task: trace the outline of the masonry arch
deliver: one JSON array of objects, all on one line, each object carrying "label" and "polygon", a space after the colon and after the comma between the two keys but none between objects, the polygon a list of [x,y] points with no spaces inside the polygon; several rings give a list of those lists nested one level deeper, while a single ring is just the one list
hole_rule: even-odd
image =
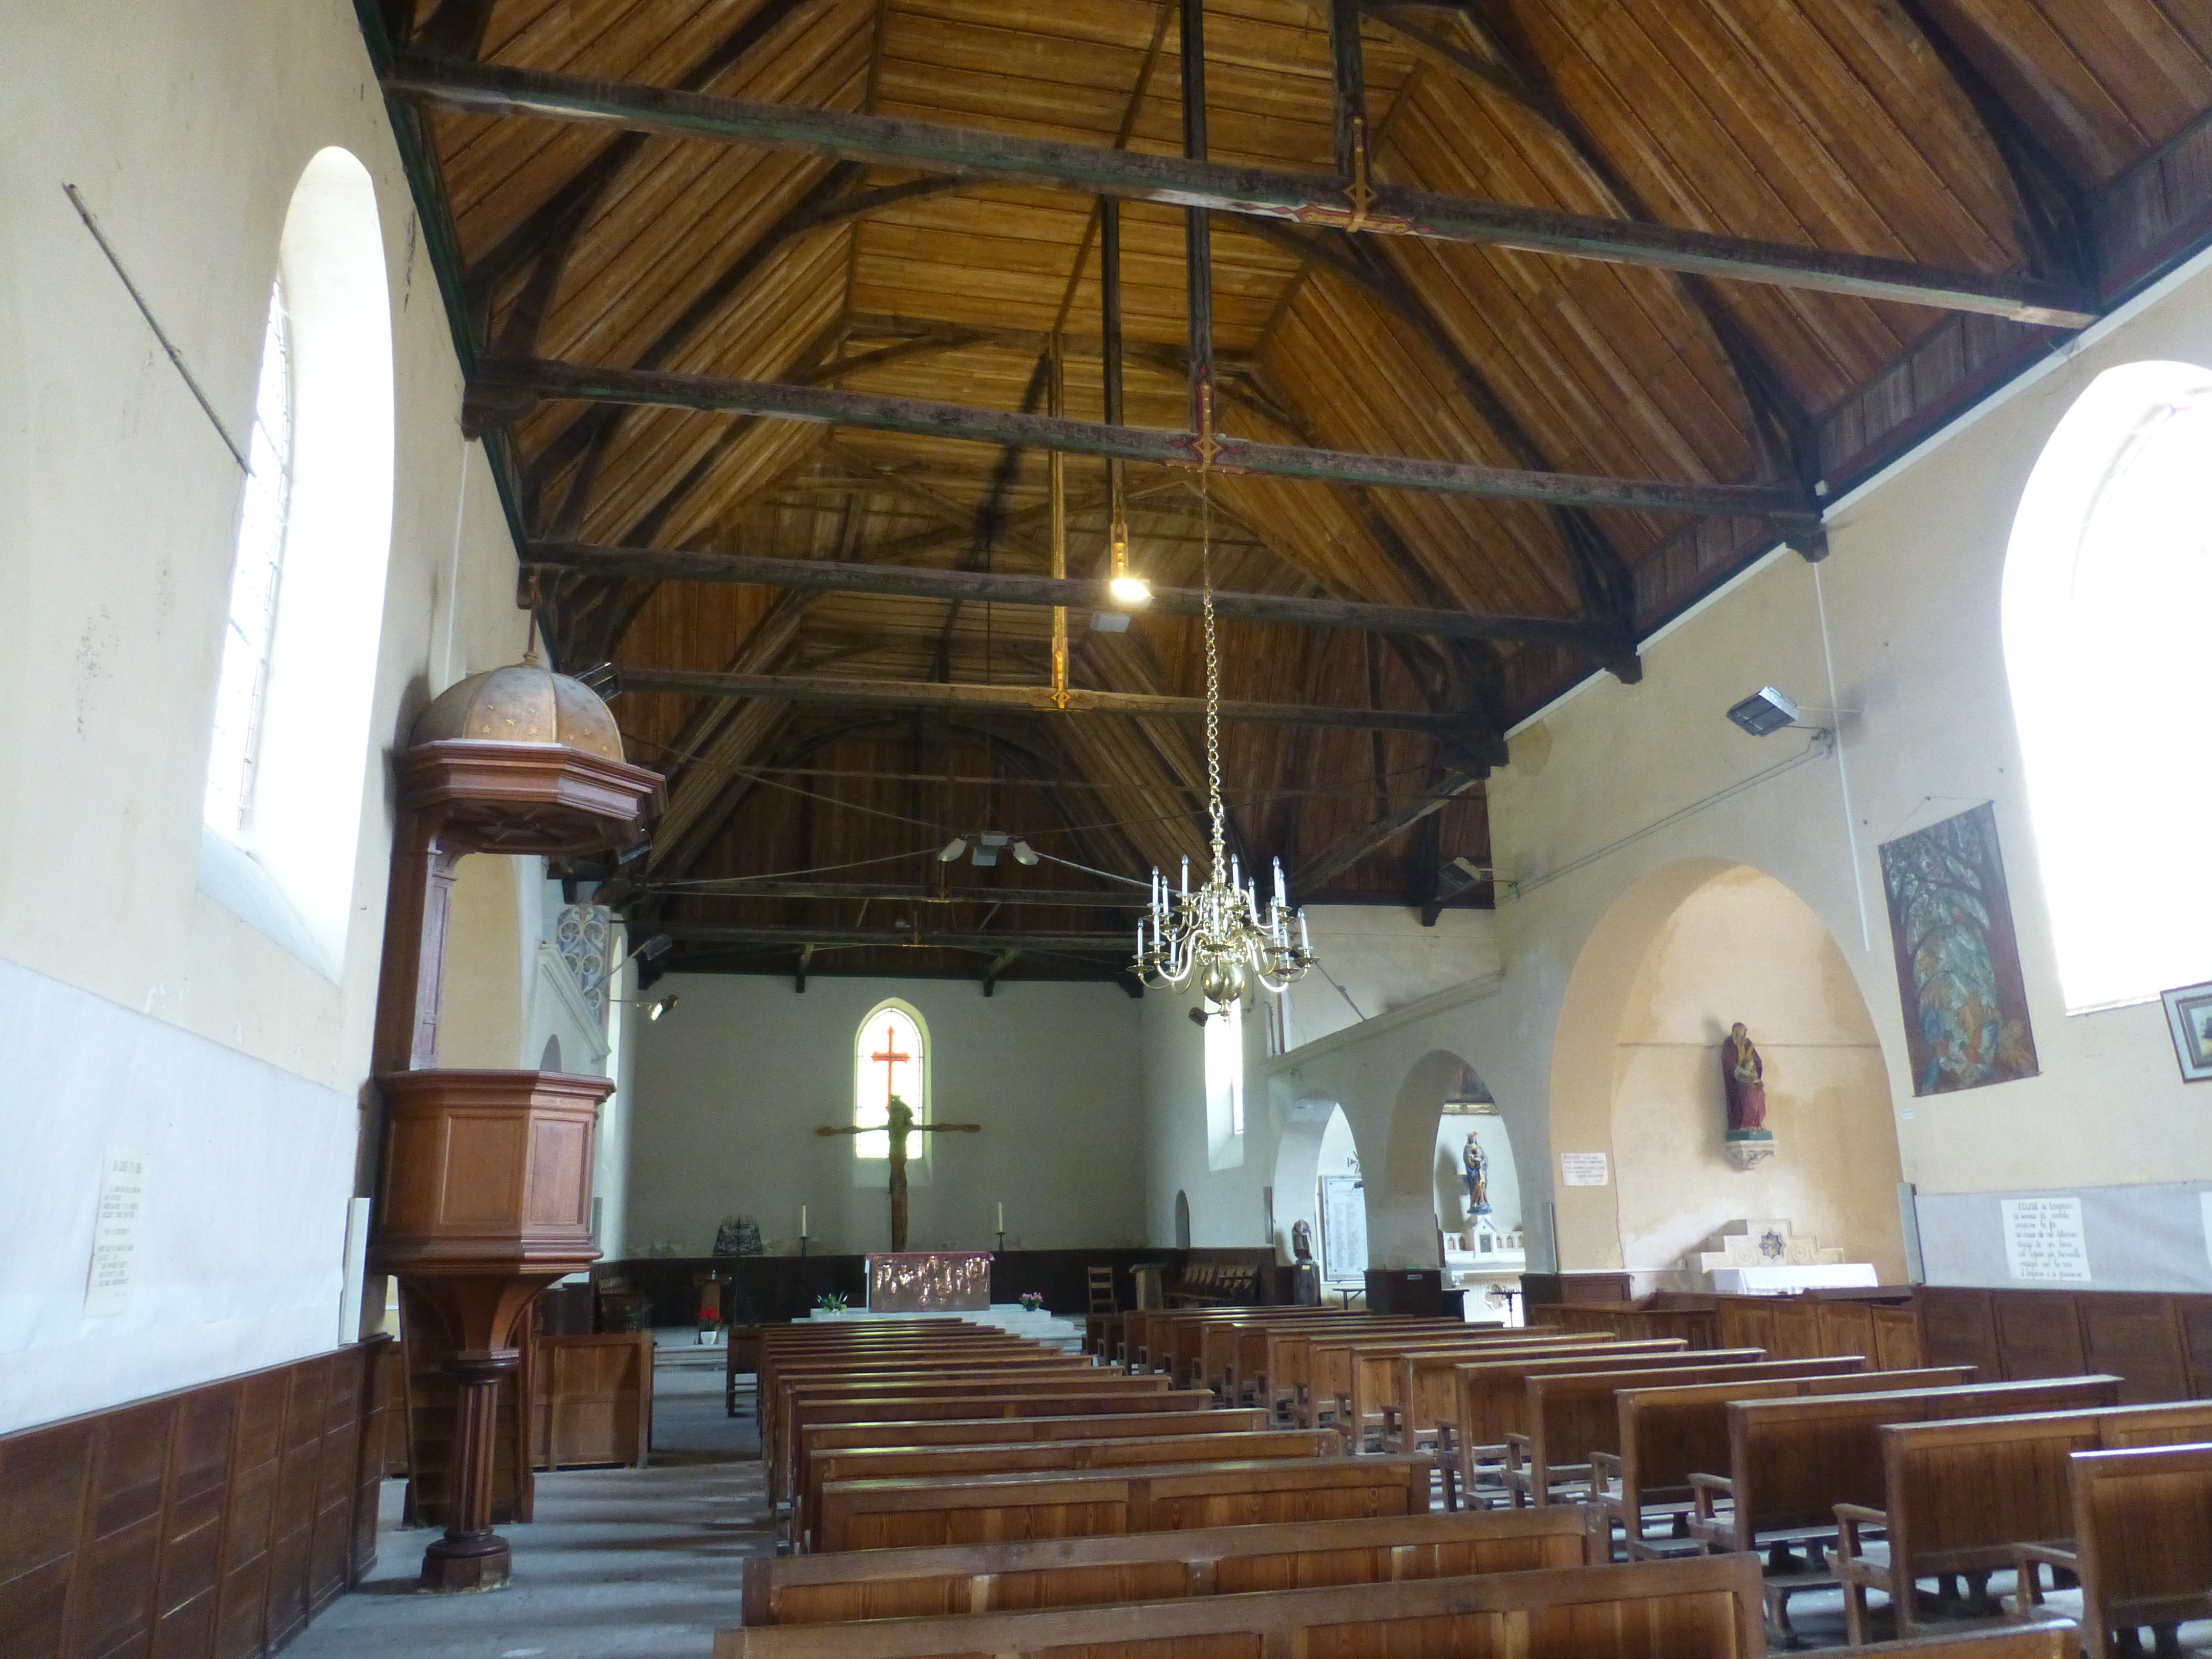
[{"label": "masonry arch", "polygon": [[[1605,1154],[1607,1184],[1565,1186],[1553,1170],[1562,1265],[1569,1271],[1616,1267],[1668,1273],[1708,1235],[1735,1219],[1785,1218],[1853,1261],[1873,1261],[1885,1283],[1905,1279],[1904,1249],[1895,1198],[1900,1164],[1886,1064],[1869,1011],[1844,957],[1815,912],[1784,883],[1747,864],[1692,859],[1654,871],[1615,900],[1585,945],[1570,980],[1553,1043],[1551,1116],[1555,1152]],[[1734,1022],[1744,1022],[1763,1054],[1775,1157],[1746,1171],[1724,1152],[1725,1108],[1718,1046]]]}]

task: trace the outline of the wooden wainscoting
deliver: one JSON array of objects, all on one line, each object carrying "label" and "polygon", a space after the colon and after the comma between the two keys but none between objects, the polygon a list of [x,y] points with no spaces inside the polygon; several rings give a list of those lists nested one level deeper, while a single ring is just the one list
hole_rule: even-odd
[{"label": "wooden wainscoting", "polygon": [[177,1659],[237,1659],[273,1652],[365,1573],[374,1559],[386,1400],[382,1360],[386,1338],[0,1437],[0,1656],[94,1659],[128,1652]]},{"label": "wooden wainscoting", "polygon": [[649,1332],[593,1335],[541,1336],[537,1340],[530,1429],[534,1468],[541,1469],[645,1464],[651,1444],[654,1343]]},{"label": "wooden wainscoting", "polygon": [[1973,1364],[1988,1379],[2018,1380],[2097,1371],[2123,1376],[2122,1401],[2130,1405],[2212,1396],[2212,1295],[1999,1289],[1923,1285],[1915,1295],[1928,1364]]}]

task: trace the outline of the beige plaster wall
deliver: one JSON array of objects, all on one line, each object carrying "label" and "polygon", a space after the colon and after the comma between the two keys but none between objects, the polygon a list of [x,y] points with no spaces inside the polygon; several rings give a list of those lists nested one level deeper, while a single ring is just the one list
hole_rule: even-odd
[{"label": "beige plaster wall", "polygon": [[[2212,1179],[2212,1116],[2180,1079],[2156,1004],[2069,1018],[2060,1002],[2002,658],[1999,614],[2006,548],[2026,480],[2059,419],[2103,368],[2152,358],[2212,364],[2212,260],[2203,260],[2059,355],[2042,373],[1829,514],[1832,554],[1819,568],[1779,555],[1644,649],[1644,680],[1632,688],[1601,676],[1512,738],[1512,759],[1489,783],[1495,862],[1511,887],[1496,915],[1497,981],[1465,981],[1463,1000],[1401,1010],[1255,1062],[1277,1099],[1340,1101],[1370,1170],[1383,1170],[1401,1087],[1433,1049],[1462,1055],[1488,1083],[1514,1135],[1534,1269],[1618,1267],[1628,1231],[1614,1135],[1613,1045],[1562,1040],[1598,1008],[1623,1006],[1650,938],[1686,896],[1735,865],[1765,871],[1803,900],[1825,928],[1869,1012],[1887,1089],[1903,1176],[1928,1191],[2008,1191]],[[1968,1092],[1915,1099],[1880,883],[1878,843],[1987,799],[1995,803],[2042,1068],[2040,1076]],[[1759,778],[1805,745],[1802,735],[1751,739],[1724,722],[1727,706],[1767,683],[1795,691],[1805,702],[1859,710],[1839,720],[1843,751]],[[1154,1196],[1188,1185],[1198,1217],[1206,1180],[1186,1141],[1158,1140],[1148,1179]],[[1560,1185],[1558,1157],[1567,1151],[1607,1152],[1615,1177],[1602,1188]],[[1246,1165],[1273,1166],[1286,1117],[1276,1114],[1252,1138]],[[1378,1212],[1383,1183],[1370,1183],[1370,1228],[1380,1261],[1402,1243]],[[1869,1213],[1893,1214],[1893,1198],[1868,1196]]]},{"label": "beige plaster wall", "polygon": [[[388,743],[445,683],[520,651],[512,550],[482,453],[459,433],[459,373],[409,193],[351,7],[343,0],[72,0],[9,8],[0,75],[0,384],[10,388],[12,417],[0,423],[0,953],[71,1010],[77,1042],[0,1097],[0,1256],[10,1267],[0,1311],[0,1429],[295,1356],[336,1340],[345,1204],[355,1188],[389,855]],[[62,191],[75,183],[230,432],[247,431],[279,236],[295,181],[313,155],[334,144],[363,162],[376,190],[392,330],[397,422],[393,526],[382,612],[359,619],[379,641],[349,928],[335,977],[313,969],[198,890],[200,805],[241,474]],[[141,1285],[127,1314],[87,1321],[80,1310],[101,1147],[142,1147],[154,1162]]]},{"label": "beige plaster wall", "polygon": [[[1885,1071],[1871,1020],[1840,953],[1814,913],[1773,878],[1740,866],[1701,886],[1668,919],[1640,963],[1619,1020],[1613,1050],[1612,1123],[1623,1261],[1631,1268],[1667,1270],[1708,1235],[1735,1218],[1780,1218],[1880,1269],[1885,1282],[1902,1282],[1905,1267],[1894,1193],[1899,1168]],[[1764,1060],[1769,1127],[1780,1147],[1777,1156],[1747,1171],[1736,1168],[1722,1150],[1726,1109],[1718,1054],[1730,1024],[1745,1023]]]}]

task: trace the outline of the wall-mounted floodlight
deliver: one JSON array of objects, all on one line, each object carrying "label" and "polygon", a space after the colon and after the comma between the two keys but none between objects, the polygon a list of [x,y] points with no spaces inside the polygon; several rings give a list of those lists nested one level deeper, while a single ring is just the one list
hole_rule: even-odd
[{"label": "wall-mounted floodlight", "polygon": [[646,1016],[648,1022],[656,1022],[665,1013],[672,1009],[679,1000],[678,996],[672,994],[655,1000],[647,1006]]},{"label": "wall-mounted floodlight", "polygon": [[979,835],[972,861],[978,867],[994,867],[999,860],[1000,850],[1009,844],[1011,838],[1007,832],[987,831]]},{"label": "wall-mounted floodlight", "polygon": [[1040,860],[1040,856],[1024,839],[1015,838],[1012,843],[1012,851],[1017,862],[1024,866],[1035,866]]},{"label": "wall-mounted floodlight", "polygon": [[656,960],[672,948],[673,939],[668,933],[659,933],[649,937],[637,945],[624,959],[625,963],[630,960],[641,958],[648,963]]},{"label": "wall-mounted floodlight", "polygon": [[969,848],[966,837],[955,836],[937,855],[939,861],[948,864],[956,861],[964,854]]},{"label": "wall-mounted floodlight", "polygon": [[1801,710],[1796,702],[1774,687],[1769,686],[1729,707],[1727,714],[1729,720],[1751,736],[1762,737],[1792,726],[1800,719]]}]

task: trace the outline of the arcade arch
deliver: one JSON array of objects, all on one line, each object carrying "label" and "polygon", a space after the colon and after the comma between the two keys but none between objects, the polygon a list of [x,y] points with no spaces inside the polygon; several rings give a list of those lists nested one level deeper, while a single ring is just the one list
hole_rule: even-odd
[{"label": "arcade arch", "polygon": [[[1671,1270],[1709,1234],[1735,1218],[1784,1218],[1854,1261],[1873,1261],[1887,1284],[1905,1279],[1904,1248],[1895,1197],[1900,1163],[1886,1066],[1869,1012],[1845,961],[1819,916],[1783,883],[1748,865],[1697,859],[1654,871],[1619,898],[1594,930],[1571,974],[1553,1048],[1552,1146],[1561,1153],[1605,1152],[1610,1163],[1607,1185],[1557,1188],[1560,1261],[1567,1269]],[[1745,1023],[1765,1059],[1769,1127],[1777,1133],[1778,1155],[1747,1171],[1723,1153],[1725,1113],[1718,1045],[1735,1021]]]}]

